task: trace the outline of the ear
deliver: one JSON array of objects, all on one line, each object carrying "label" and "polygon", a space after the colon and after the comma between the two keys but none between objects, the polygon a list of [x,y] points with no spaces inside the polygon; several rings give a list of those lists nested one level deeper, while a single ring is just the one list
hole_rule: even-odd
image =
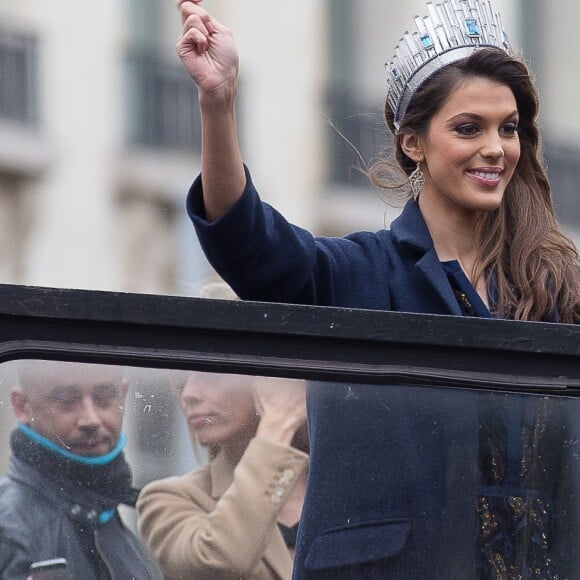
[{"label": "ear", "polygon": [[423,153],[423,149],[420,137],[414,133],[407,133],[400,136],[400,145],[402,150],[405,154],[408,157],[412,160],[417,163],[421,161],[424,157]]},{"label": "ear", "polygon": [[17,388],[11,391],[11,402],[14,413],[18,421],[26,425],[30,425],[31,421],[33,415],[28,395],[20,388]]}]

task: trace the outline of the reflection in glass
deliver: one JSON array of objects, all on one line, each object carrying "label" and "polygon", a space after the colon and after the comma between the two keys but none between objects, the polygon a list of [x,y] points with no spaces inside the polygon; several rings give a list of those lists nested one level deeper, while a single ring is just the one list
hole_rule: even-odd
[{"label": "reflection in glass", "polygon": [[233,573],[239,578],[290,578],[297,530],[305,494],[308,443],[306,429],[306,406],[304,386],[301,381],[234,375],[222,375],[194,372],[183,376],[177,384],[178,397],[194,443],[208,451],[209,463],[202,468],[178,477],[167,478],[148,485],[142,492],[138,503],[140,530],[168,579],[190,577],[208,578],[227,577]]},{"label": "reflection in glass", "polygon": [[[328,411],[311,426],[311,438],[315,450],[303,518],[306,529],[314,531],[301,539],[307,547],[305,567],[342,578],[393,577],[416,577],[409,572],[420,570],[424,578],[516,578],[522,569],[532,578],[572,578],[577,567],[574,546],[579,524],[574,489],[578,487],[580,466],[576,446],[578,424],[575,399],[420,387],[389,387],[317,384],[310,387],[311,402]],[[328,462],[340,462],[340,469],[330,470]],[[347,436],[339,427],[348,424]]]},{"label": "reflection in glass", "polygon": [[9,438],[10,459],[7,475],[0,480],[0,569],[4,579],[25,578],[32,563],[64,557],[72,578],[158,578],[159,574],[155,565],[119,517],[118,505],[135,506],[137,490],[133,488],[131,471],[123,451],[127,439],[122,430],[128,383],[122,367],[49,361],[21,361],[16,364],[14,382],[10,392],[11,408],[17,423]]},{"label": "reflection in glass", "polygon": [[[156,578],[158,564],[166,577],[214,577],[224,567],[246,578],[290,578],[293,554],[292,531],[299,518],[314,535],[302,539],[309,548],[306,564],[314,572],[342,578],[386,577],[424,562],[425,578],[511,578],[515,567],[528,569],[530,578],[574,578],[578,565],[575,547],[580,521],[576,500],[580,474],[578,402],[572,398],[425,387],[310,382],[306,388],[309,401],[330,410],[308,427],[317,453],[308,458],[303,381],[246,376],[21,360],[0,366],[0,468],[5,475],[0,480],[0,567],[2,578],[25,578],[30,562],[64,556],[77,578],[98,577],[101,551],[115,555],[108,563],[117,573]],[[139,521],[131,508],[141,488]],[[330,462],[334,469],[314,469],[319,462]],[[313,466],[305,495],[307,463]],[[90,551],[97,537],[100,551]]]}]

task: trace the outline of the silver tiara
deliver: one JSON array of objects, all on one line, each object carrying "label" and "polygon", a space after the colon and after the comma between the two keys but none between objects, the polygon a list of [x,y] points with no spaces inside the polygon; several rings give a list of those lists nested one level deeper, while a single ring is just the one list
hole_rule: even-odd
[{"label": "silver tiara", "polygon": [[511,54],[510,45],[499,14],[493,12],[490,0],[446,0],[435,5],[432,1],[427,3],[428,16],[415,18],[417,31],[412,34],[407,31],[399,41],[392,61],[386,64],[388,75],[387,102],[394,114],[394,126],[398,130],[405,115],[409,104],[417,89],[433,74],[442,67],[469,56],[480,47],[497,47]]}]

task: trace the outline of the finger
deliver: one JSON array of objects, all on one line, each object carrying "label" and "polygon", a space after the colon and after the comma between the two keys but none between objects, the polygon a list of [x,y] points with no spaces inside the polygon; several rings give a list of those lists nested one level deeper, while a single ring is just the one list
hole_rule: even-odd
[{"label": "finger", "polygon": [[[185,34],[189,28],[196,28],[202,31],[208,36],[217,32],[219,27],[219,23],[206,14],[192,13],[183,21],[182,34]],[[220,27],[224,30],[224,27]]]},{"label": "finger", "polygon": [[199,55],[200,55],[206,52],[209,46],[208,37],[199,30],[192,28],[186,31],[180,38],[177,43],[176,48],[178,55],[182,58],[188,55],[193,50]]},{"label": "finger", "polygon": [[210,23],[210,18],[208,14],[191,13],[185,20],[183,24],[182,32],[185,33],[187,29],[191,28],[195,28],[199,30],[208,35],[214,30]]},{"label": "finger", "polygon": [[253,391],[253,396],[254,404],[256,411],[257,414],[261,416],[262,415],[264,411],[263,402],[260,395],[259,389],[254,388]]},{"label": "finger", "polygon": [[187,2],[183,2],[178,8],[182,16],[186,17],[192,14],[196,13],[202,15],[208,15],[209,13],[203,8],[198,4],[192,2],[189,0]]},{"label": "finger", "polygon": [[181,19],[184,26],[188,18],[193,15],[197,15],[203,20],[207,22],[211,19],[209,13],[200,6],[189,1],[184,3],[179,6],[179,11]]},{"label": "finger", "polygon": [[201,4],[201,1],[203,0],[176,0],[176,5],[179,9],[182,5],[191,3],[196,4]]},{"label": "finger", "polygon": [[[182,37],[187,37],[189,30],[195,30],[204,37],[204,42],[203,40],[202,45],[209,42],[209,37],[211,33],[210,28],[212,27],[208,27],[204,18],[196,14],[189,16],[185,23],[182,30]],[[199,36],[197,33],[192,36],[197,39]]]}]

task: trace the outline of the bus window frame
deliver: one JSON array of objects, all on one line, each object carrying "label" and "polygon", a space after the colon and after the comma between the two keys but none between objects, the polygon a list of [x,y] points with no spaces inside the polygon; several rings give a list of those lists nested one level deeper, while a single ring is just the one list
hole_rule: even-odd
[{"label": "bus window frame", "polygon": [[142,367],[185,369],[371,384],[408,384],[572,396],[580,395],[580,326],[549,323],[539,323],[269,303],[232,301],[83,290],[0,285],[0,362],[17,359],[41,359],[128,365]]}]

